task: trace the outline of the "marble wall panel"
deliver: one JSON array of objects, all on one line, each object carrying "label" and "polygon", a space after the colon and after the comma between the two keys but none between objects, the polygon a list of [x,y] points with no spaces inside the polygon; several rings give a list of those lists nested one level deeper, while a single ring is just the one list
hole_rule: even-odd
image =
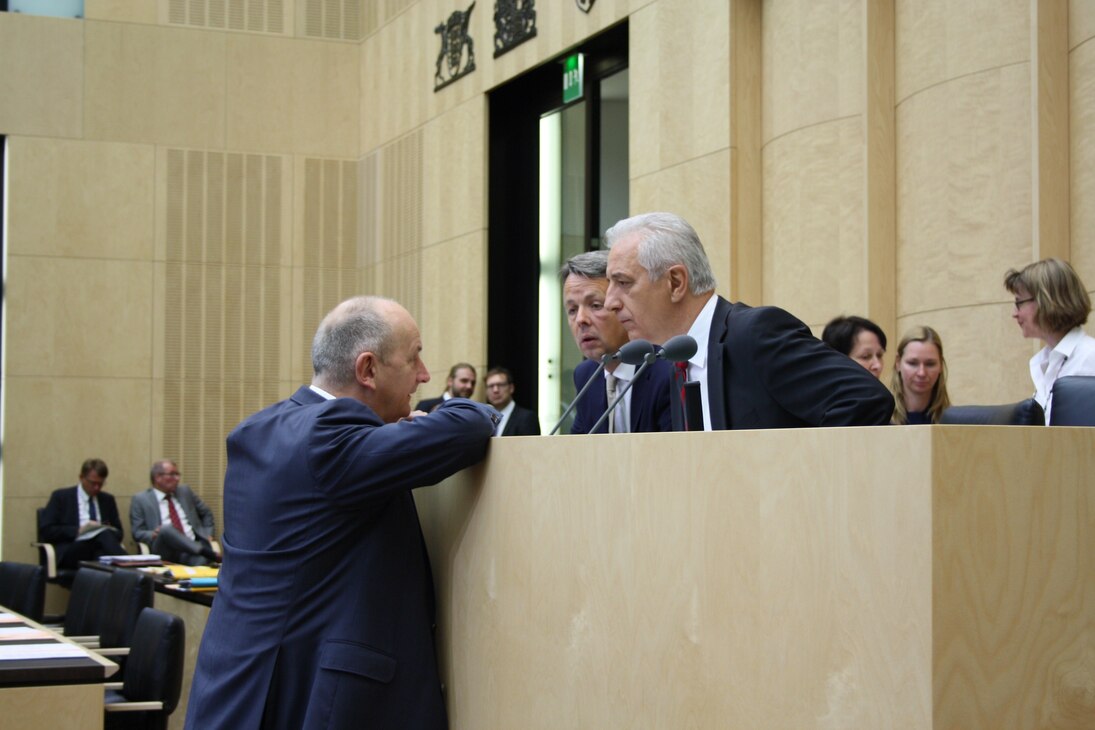
[{"label": "marble wall panel", "polygon": [[225,51],[226,37],[225,33],[85,20],[85,129],[87,138],[220,149],[225,144]]},{"label": "marble wall panel", "polygon": [[896,97],[899,103],[908,97],[942,82],[986,70],[1029,61],[1031,50],[1030,32],[1032,0],[897,0],[895,10]]},{"label": "marble wall panel", "polygon": [[488,113],[486,96],[478,96],[426,123],[423,131],[423,218],[422,241],[426,245],[442,242],[486,227],[487,211],[487,133]]},{"label": "marble wall panel", "polygon": [[730,140],[729,47],[729,4],[720,0],[705,0],[701,3],[662,0],[635,12],[629,19],[629,136],[630,142],[629,171],[632,178],[692,160],[729,147]]},{"label": "marble wall panel", "polygon": [[931,88],[901,103],[897,110],[897,314],[900,318],[920,312],[1010,299],[1000,283],[1006,268],[1029,262],[1032,250],[1030,69],[1026,63],[969,75]]},{"label": "marble wall panel", "polygon": [[358,153],[359,47],[355,44],[276,38],[242,34],[226,34],[227,146],[233,150],[258,151],[356,157]]},{"label": "marble wall panel", "polygon": [[0,12],[0,68],[5,69],[0,75],[0,134],[28,134],[58,137],[80,137],[84,130],[83,104],[84,30],[82,21]]},{"label": "marble wall panel", "polygon": [[84,0],[84,18],[91,20],[104,20],[148,24],[158,24],[161,10],[169,0],[144,0],[138,3],[131,0]]},{"label": "marble wall panel", "polygon": [[762,140],[766,142],[795,129],[864,112],[864,68],[863,64],[864,22],[863,0],[837,0],[826,2],[807,0],[775,0],[763,3],[762,30]]},{"label": "marble wall panel", "polygon": [[154,149],[149,145],[61,140],[39,137],[12,137],[8,139],[10,185],[9,189],[8,252],[15,255],[148,260],[152,257],[154,236],[154,202],[152,182],[154,171]]},{"label": "marble wall panel", "polygon": [[133,261],[9,256],[7,269],[6,356],[7,375],[15,376],[49,376],[123,378],[149,377],[151,373],[151,318],[152,274],[151,263]]},{"label": "marble wall panel", "polygon": [[728,148],[665,169],[632,178],[630,185],[630,208],[632,214],[659,211],[673,212],[683,217],[694,227],[703,243],[718,283],[717,291],[724,296],[729,296],[730,276],[730,211],[727,203],[729,196],[730,152]]},{"label": "marble wall panel", "polygon": [[863,182],[864,178],[863,117],[857,116],[818,124],[782,136],[767,145],[763,152],[764,287],[765,303],[782,307],[813,326],[822,325],[838,314],[867,314],[867,253],[865,249]]}]

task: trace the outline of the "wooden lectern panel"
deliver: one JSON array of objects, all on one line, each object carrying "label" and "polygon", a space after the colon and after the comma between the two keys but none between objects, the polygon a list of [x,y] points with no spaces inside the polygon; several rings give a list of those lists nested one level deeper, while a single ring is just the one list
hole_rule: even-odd
[{"label": "wooden lectern panel", "polygon": [[1095,481],[1095,430],[947,426],[495,439],[485,464],[416,494],[438,586],[439,648],[452,728],[971,728],[1093,727],[1095,691]]}]

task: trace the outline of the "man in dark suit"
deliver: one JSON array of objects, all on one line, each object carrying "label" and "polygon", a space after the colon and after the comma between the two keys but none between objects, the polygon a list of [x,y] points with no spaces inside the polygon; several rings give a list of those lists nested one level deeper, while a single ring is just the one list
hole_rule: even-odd
[{"label": "man in dark suit", "polygon": [[538,418],[535,412],[517,405],[513,398],[515,387],[511,372],[503,367],[493,367],[486,373],[485,384],[488,402],[501,414],[502,418],[496,430],[496,435],[507,436],[541,435]]},{"label": "man in dark suit", "polygon": [[[713,294],[716,284],[706,254],[694,229],[678,215],[652,212],[620,221],[605,233],[610,250],[606,307],[615,312],[631,338],[645,338],[657,343],[686,332],[700,345],[696,355],[676,374],[675,391],[687,380],[699,382],[706,430],[828,426],[881,425],[890,421],[894,403],[889,391],[865,369],[813,337],[807,326],[785,311],[774,307],[753,307],[730,302]],[[674,428],[683,428],[682,408],[673,406]]]},{"label": "man in dark suit", "polygon": [[101,459],[87,459],[81,467],[78,485],[54,490],[44,511],[40,539],[54,545],[57,552],[58,567],[72,569],[82,560],[96,560],[99,556],[127,554],[121,544],[124,533],[114,497],[102,490],[109,473],[107,465]]},{"label": "man in dark suit", "polygon": [[[608,251],[595,251],[576,255],[566,262],[559,273],[562,279],[564,307],[573,337],[586,359],[576,367],[574,374],[575,387],[579,393],[596,371],[603,355],[616,353],[628,340],[628,335],[614,314],[603,305],[608,284],[606,271]],[[666,361],[658,360],[645,369],[624,396],[612,415],[597,428],[597,433],[672,431],[669,401],[672,368]],[[634,378],[636,367],[612,359],[597,378],[602,382],[591,387],[578,402],[575,418],[570,434],[586,434],[601,417],[610,403]]]},{"label": "man in dark suit", "polygon": [[312,345],[314,380],[290,397],[244,420],[228,437],[224,499],[223,562],[218,591],[200,647],[185,724],[190,730],[225,730],[327,728],[446,728],[447,720],[435,653],[433,581],[411,489],[436,483],[484,458],[497,415],[490,407],[462,398],[449,399],[431,414],[410,411],[416,386],[429,380],[418,329],[411,315],[393,300],[361,296],[339,304],[321,322]]},{"label": "man in dark suit", "polygon": [[414,409],[426,412],[432,412],[443,402],[453,397],[472,398],[474,394],[477,378],[476,370],[470,363],[457,363],[450,369],[446,384],[446,389],[440,397],[420,400]]},{"label": "man in dark suit", "polygon": [[152,487],[132,497],[130,512],[131,526],[135,540],[150,545],[150,550],[167,561],[189,565],[204,565],[214,563],[218,560],[211,543],[214,529],[214,518],[211,510],[188,486],[179,484],[180,474],[177,465],[172,460],[160,460],[153,464],[150,471]]}]

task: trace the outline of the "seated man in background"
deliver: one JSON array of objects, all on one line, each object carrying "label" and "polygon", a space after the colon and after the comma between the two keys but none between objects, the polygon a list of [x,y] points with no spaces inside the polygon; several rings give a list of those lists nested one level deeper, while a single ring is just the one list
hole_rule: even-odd
[{"label": "seated man in background", "polygon": [[[608,251],[593,251],[574,256],[565,263],[560,272],[563,282],[563,300],[569,326],[576,343],[586,359],[574,369],[575,388],[579,393],[592,376],[605,353],[614,354],[628,341],[628,334],[614,314],[603,305],[608,284],[606,269],[608,260]],[[664,360],[657,360],[645,370],[626,393],[613,414],[597,429],[598,433],[615,433],[672,431],[672,421],[669,401],[672,366]],[[593,386],[578,403],[570,434],[587,434],[622,389],[635,378],[636,366],[614,360],[608,362],[599,378],[602,384]]]},{"label": "seated man in background", "polygon": [[132,497],[130,517],[134,539],[150,546],[152,553],[160,555],[163,560],[188,565],[203,565],[217,562],[218,558],[211,545],[214,526],[213,514],[205,504],[188,486],[179,484],[180,474],[174,461],[163,460],[153,463],[151,470],[152,487]]},{"label": "seated man in background", "polygon": [[54,490],[44,511],[40,540],[55,545],[58,568],[74,569],[81,560],[95,560],[102,555],[119,555],[127,553],[121,544],[124,534],[114,497],[102,490],[109,472],[107,465],[102,460],[93,458],[85,461],[81,467],[78,485]]},{"label": "seated man in background", "polygon": [[415,410],[429,413],[436,409],[441,403],[453,397],[472,398],[476,387],[477,375],[475,368],[470,363],[456,363],[450,370],[446,383],[446,389],[441,396],[422,400],[416,405]]}]

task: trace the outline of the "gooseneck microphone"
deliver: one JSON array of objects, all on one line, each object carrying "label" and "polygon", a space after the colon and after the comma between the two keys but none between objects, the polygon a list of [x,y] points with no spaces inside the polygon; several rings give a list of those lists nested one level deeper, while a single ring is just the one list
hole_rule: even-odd
[{"label": "gooseneck microphone", "polygon": [[695,355],[698,349],[698,345],[695,339],[688,335],[679,335],[671,338],[665,342],[658,354],[658,358],[666,360],[670,362],[685,362]]},{"label": "gooseneck microphone", "polygon": [[642,363],[646,354],[655,352],[653,346],[647,340],[634,340],[621,347],[619,351],[612,355],[606,353],[601,357],[599,366],[568,406],[553,428],[549,435],[554,435],[567,417],[573,410],[584,395],[590,388],[610,361],[617,360],[633,365]]},{"label": "gooseneck microphone", "polygon": [[641,341],[648,349],[643,352],[642,359],[634,362],[624,361],[633,364],[643,363],[635,372],[634,376],[626,384],[606,410],[591,429],[589,433],[596,433],[597,430],[613,412],[618,404],[624,397],[628,391],[644,371],[648,367],[656,361],[658,357],[650,343],[643,340],[637,340],[628,344],[634,344]]}]

